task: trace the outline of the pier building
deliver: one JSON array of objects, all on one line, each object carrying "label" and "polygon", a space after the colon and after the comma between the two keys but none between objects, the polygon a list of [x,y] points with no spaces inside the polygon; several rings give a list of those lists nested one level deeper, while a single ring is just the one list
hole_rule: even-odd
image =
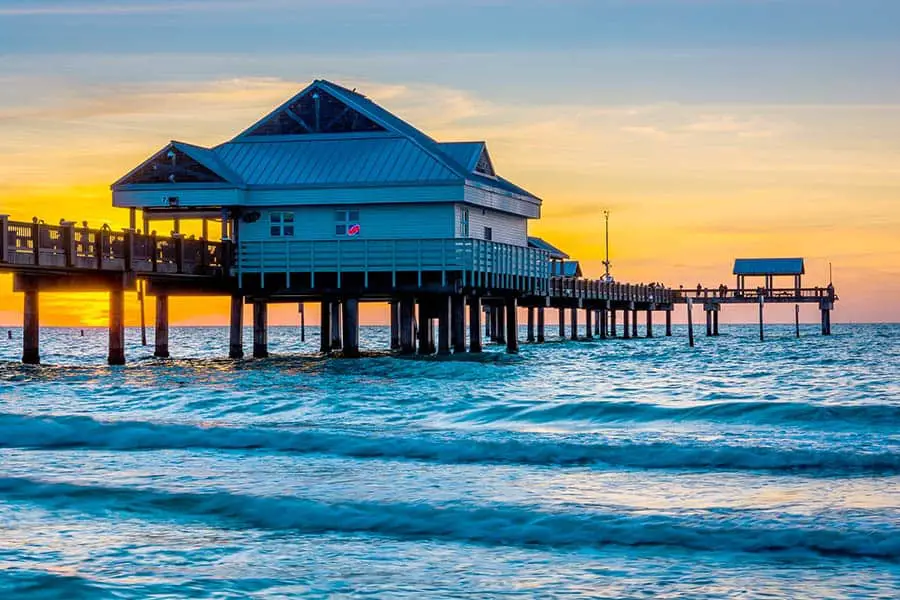
[{"label": "pier building", "polygon": [[[130,211],[130,227],[120,231],[64,220],[55,226],[36,219],[20,223],[0,214],[0,271],[14,272],[14,290],[24,294],[23,362],[39,363],[39,294],[43,291],[109,291],[109,364],[124,364],[124,292],[138,289],[156,303],[155,356],[168,358],[168,304],[170,296],[230,296],[230,357],[244,357],[243,305],[253,304],[253,357],[268,356],[267,307],[273,303],[320,303],[321,352],[359,356],[359,303],[390,303],[391,349],[401,354],[481,352],[486,338],[514,353],[519,349],[519,308],[527,314],[526,342],[545,342],[545,310],[558,310],[559,336],[579,339],[579,312],[584,314],[584,338],[636,337],[638,316],[645,315],[647,337],[653,337],[653,312],[664,312],[666,335],[671,335],[671,311],[686,296],[662,285],[639,285],[584,278],[578,261],[549,242],[529,235],[529,222],[540,217],[543,200],[500,175],[484,141],[438,142],[358,92],[318,79],[228,142],[210,148],[172,140],[112,185],[112,205]],[[202,223],[199,239],[181,233],[182,223],[192,220]],[[153,226],[159,221],[174,222],[171,235],[158,235]]]}]

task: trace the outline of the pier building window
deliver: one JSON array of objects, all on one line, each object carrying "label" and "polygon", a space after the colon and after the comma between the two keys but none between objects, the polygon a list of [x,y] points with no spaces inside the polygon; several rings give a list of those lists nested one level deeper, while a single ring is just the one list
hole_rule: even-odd
[{"label": "pier building window", "polygon": [[491,241],[492,241],[492,228],[490,227],[484,227],[484,240]]},{"label": "pier building window", "polygon": [[469,237],[469,208],[461,208],[459,214],[459,233],[460,237],[467,238]]},{"label": "pier building window", "polygon": [[361,230],[359,210],[355,209],[343,209],[335,211],[335,235],[340,236],[354,237],[360,234]]},{"label": "pier building window", "polygon": [[270,212],[270,233],[272,237],[294,237],[294,213],[290,212]]}]

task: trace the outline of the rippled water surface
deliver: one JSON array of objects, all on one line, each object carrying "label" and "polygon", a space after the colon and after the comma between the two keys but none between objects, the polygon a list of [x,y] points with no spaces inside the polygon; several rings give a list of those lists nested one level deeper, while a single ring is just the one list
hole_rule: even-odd
[{"label": "rippled water surface", "polygon": [[[492,345],[482,358],[400,359],[376,352],[358,361],[319,358],[315,331],[301,344],[296,328],[271,328],[271,360],[229,362],[225,328],[173,329],[170,361],[155,361],[132,329],[127,332],[129,366],[105,367],[105,330],[44,329],[42,336],[43,367],[20,366],[21,333],[0,341],[0,598],[371,597],[814,598],[898,598],[900,590],[900,325],[836,326],[834,336],[822,339],[811,326],[796,341],[790,328],[771,327],[767,342],[757,342],[754,328],[732,327],[690,349],[681,330],[672,338],[524,344],[520,356],[510,357]],[[385,328],[363,328],[363,342],[373,350],[388,346]]]}]

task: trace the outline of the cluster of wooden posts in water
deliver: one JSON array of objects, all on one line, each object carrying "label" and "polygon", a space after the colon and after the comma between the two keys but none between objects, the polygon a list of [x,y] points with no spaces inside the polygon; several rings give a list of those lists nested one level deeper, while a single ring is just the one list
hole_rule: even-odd
[{"label": "cluster of wooden posts in water", "polygon": [[[518,308],[527,310],[526,341],[540,344],[546,340],[546,311],[557,311],[560,337],[565,337],[565,325],[568,319],[571,339],[578,339],[580,312],[584,314],[584,338],[637,337],[639,315],[645,315],[647,337],[653,337],[653,312],[664,312],[666,336],[672,335],[672,312],[678,303],[688,304],[690,345],[694,345],[690,305],[702,301],[707,315],[707,335],[718,335],[718,313],[723,304],[759,302],[761,334],[763,302],[817,302],[822,310],[823,334],[830,334],[830,312],[836,299],[833,288],[732,290],[728,295],[700,289],[693,295],[658,285],[635,285],[522,271],[523,275],[505,275],[499,265],[493,275],[480,267],[398,270],[379,272],[339,271],[235,274],[234,243],[140,233],[132,229],[116,232],[107,228],[91,229],[64,222],[59,225],[15,222],[0,214],[0,270],[14,273],[14,291],[24,293],[23,363],[39,364],[39,292],[107,291],[109,295],[109,364],[125,363],[124,324],[125,291],[139,289],[156,300],[155,356],[168,358],[169,298],[175,296],[230,296],[230,357],[243,358],[243,306],[253,304],[253,357],[268,356],[267,313],[269,303],[321,303],[321,352],[338,352],[347,357],[359,356],[359,307],[362,302],[389,302],[391,309],[391,348],[401,354],[443,354],[482,351],[484,338],[505,346],[511,354],[519,349]],[[621,315],[621,336],[617,326],[617,315]]]}]

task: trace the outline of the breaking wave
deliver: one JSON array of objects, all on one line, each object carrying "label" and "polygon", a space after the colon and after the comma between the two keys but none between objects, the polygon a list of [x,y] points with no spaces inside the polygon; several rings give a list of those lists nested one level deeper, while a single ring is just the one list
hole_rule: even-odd
[{"label": "breaking wave", "polygon": [[652,442],[599,440],[595,443],[554,440],[538,438],[495,440],[467,437],[441,437],[434,435],[381,435],[371,432],[357,434],[314,430],[288,431],[271,428],[201,427],[176,424],[161,424],[133,421],[101,421],[81,416],[37,417],[0,413],[0,448],[59,449],[69,448],[131,451],[177,449],[237,450],[297,454],[322,454],[363,459],[391,459],[453,464],[510,464],[544,466],[601,466],[649,469],[697,469],[800,472],[813,475],[900,474],[900,454],[888,451],[868,452],[860,450],[731,445],[719,441]]}]

